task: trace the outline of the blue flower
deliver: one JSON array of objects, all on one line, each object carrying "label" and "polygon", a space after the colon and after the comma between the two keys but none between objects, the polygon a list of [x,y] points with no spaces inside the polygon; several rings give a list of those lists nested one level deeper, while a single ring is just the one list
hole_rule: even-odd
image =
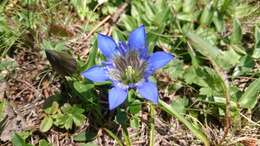
[{"label": "blue flower", "polygon": [[173,55],[161,51],[150,54],[148,52],[146,40],[146,35],[145,28],[143,25],[131,32],[128,39],[128,42],[121,42],[117,43],[110,37],[102,34],[98,34],[98,47],[103,55],[106,57],[106,61],[98,65],[92,67],[82,73],[84,77],[94,82],[112,81],[113,88],[109,91],[109,109],[111,110],[117,107],[123,103],[126,99],[128,94],[128,89],[136,89],[139,94],[146,99],[151,101],[155,104],[159,103],[158,102],[158,90],[156,84],[150,81],[149,78],[156,70],[166,65],[169,61],[173,59]]}]

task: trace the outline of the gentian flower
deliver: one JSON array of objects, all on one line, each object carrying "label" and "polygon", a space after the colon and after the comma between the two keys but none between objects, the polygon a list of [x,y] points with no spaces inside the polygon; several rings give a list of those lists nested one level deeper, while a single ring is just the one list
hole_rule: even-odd
[{"label": "gentian flower", "polygon": [[145,27],[143,25],[131,32],[128,39],[128,42],[122,42],[116,43],[111,37],[98,33],[98,47],[103,55],[106,57],[106,61],[103,62],[99,65],[95,65],[81,74],[86,78],[94,82],[112,81],[113,88],[109,90],[109,95],[108,99],[109,105],[109,109],[111,110],[117,107],[123,103],[126,99],[128,94],[128,90],[132,89],[136,89],[139,94],[146,99],[151,101],[155,104],[159,103],[158,102],[158,90],[156,84],[150,81],[149,78],[156,70],[162,67],[168,63],[173,57],[171,54],[160,51],[156,52],[152,54],[148,54],[146,39]]}]

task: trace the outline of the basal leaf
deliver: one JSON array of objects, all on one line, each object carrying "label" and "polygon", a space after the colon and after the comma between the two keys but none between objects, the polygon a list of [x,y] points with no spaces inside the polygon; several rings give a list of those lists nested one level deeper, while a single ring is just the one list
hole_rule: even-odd
[{"label": "basal leaf", "polygon": [[212,3],[210,2],[204,9],[200,18],[200,24],[205,25],[209,25],[212,21],[213,16],[214,12],[212,7]]},{"label": "basal leaf", "polygon": [[175,98],[171,104],[172,108],[173,108],[178,112],[182,114],[185,114],[186,112],[186,107],[188,104],[188,99],[186,97],[180,98],[182,97],[177,97],[176,100]]},{"label": "basal leaf", "polygon": [[240,44],[241,42],[242,36],[242,32],[241,25],[238,19],[234,18],[233,21],[231,38],[229,39],[231,39],[231,43],[234,44]]},{"label": "basal leaf", "polygon": [[140,127],[140,123],[141,121],[140,117],[136,116],[132,116],[130,119],[130,124],[131,128],[139,128]]},{"label": "basal leaf", "polygon": [[52,127],[53,123],[53,119],[51,117],[47,116],[45,116],[45,117],[41,122],[40,127],[40,131],[45,132],[46,132]]},{"label": "basal leaf", "polygon": [[95,139],[97,135],[97,131],[93,131],[87,130],[89,131],[84,131],[80,133],[73,136],[73,140],[83,142],[91,141]]},{"label": "basal leaf", "polygon": [[194,33],[190,32],[189,32],[187,33],[186,34],[186,35],[192,44],[195,48],[196,49],[202,54],[207,57],[212,61],[214,61],[217,57],[221,55],[220,50],[216,47],[215,47],[206,41],[198,35]]},{"label": "basal leaf", "polygon": [[196,7],[196,1],[194,0],[184,0],[183,5],[183,12],[188,13],[193,13]]},{"label": "basal leaf", "polygon": [[260,88],[260,78],[258,78],[249,85],[242,96],[239,100],[239,103],[241,107],[249,109],[255,108],[254,107],[256,104],[259,96]]},{"label": "basal leaf", "polygon": [[51,144],[47,141],[45,139],[41,139],[39,142],[39,146],[52,146],[52,144]]},{"label": "basal leaf", "polygon": [[260,25],[256,25],[255,28],[255,46],[254,51],[252,57],[256,58],[260,58]]},{"label": "basal leaf", "polygon": [[214,12],[213,21],[214,24],[218,33],[219,31],[221,33],[225,31],[225,22],[223,16],[218,12]]},{"label": "basal leaf", "polygon": [[63,125],[66,130],[67,128],[67,130],[72,128],[73,122],[73,121],[72,117],[68,116],[64,116],[63,118],[64,122],[64,125]]},{"label": "basal leaf", "polygon": [[79,92],[79,93],[85,95],[83,94],[87,92],[93,88],[95,87],[93,86],[95,85],[84,82],[77,81],[73,83],[74,88]]},{"label": "basal leaf", "polygon": [[235,52],[231,47],[230,49],[226,51],[222,51],[221,53],[222,55],[217,58],[216,62],[221,65],[221,67],[227,70],[231,68],[232,67],[233,67],[239,63],[241,61],[239,61],[241,56]]},{"label": "basal leaf", "polygon": [[26,143],[25,140],[21,138],[18,134],[14,133],[14,135],[12,137],[11,141],[13,145],[14,146],[33,146],[33,145]]}]

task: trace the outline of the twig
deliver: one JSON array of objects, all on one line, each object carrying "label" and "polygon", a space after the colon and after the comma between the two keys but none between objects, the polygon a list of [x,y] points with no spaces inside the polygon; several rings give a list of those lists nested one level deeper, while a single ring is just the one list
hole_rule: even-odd
[{"label": "twig", "polygon": [[128,5],[128,2],[126,2],[124,3],[118,7],[118,8],[114,14],[113,14],[111,18],[113,23],[117,22],[117,21],[122,13],[123,13]]},{"label": "twig", "polygon": [[239,142],[248,140],[256,142],[258,140],[256,138],[246,137],[241,137],[239,138],[238,138],[234,141],[229,144],[230,145],[231,145],[235,144]]},{"label": "twig", "polygon": [[35,87],[26,81],[25,80],[17,79],[16,80],[25,84],[29,86],[29,88],[36,92],[37,93],[39,94],[37,95],[42,95],[42,93],[38,91]]},{"label": "twig", "polygon": [[88,39],[98,28],[108,21],[111,17],[111,15],[109,15],[106,17],[100,22],[96,25],[97,26],[93,28],[88,34],[85,39]]},{"label": "twig", "polygon": [[112,19],[113,24],[114,23],[118,20],[120,16],[126,8],[128,5],[128,3],[126,2],[120,6],[119,7],[115,13],[111,15],[109,15],[106,17],[100,22],[96,25],[97,26],[93,28],[88,34],[85,39],[87,39],[100,27],[105,24],[108,20]]},{"label": "twig", "polygon": [[259,127],[260,127],[260,124],[257,123],[253,121],[252,120],[241,113],[239,114],[249,122]]}]

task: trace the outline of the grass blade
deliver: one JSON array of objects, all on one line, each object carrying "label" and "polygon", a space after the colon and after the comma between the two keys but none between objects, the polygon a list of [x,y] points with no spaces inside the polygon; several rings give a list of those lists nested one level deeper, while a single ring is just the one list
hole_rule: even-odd
[{"label": "grass blade", "polygon": [[203,134],[202,130],[195,127],[187,120],[186,121],[185,117],[180,114],[174,109],[169,105],[163,101],[161,100],[159,100],[159,107],[163,110],[171,115],[173,115],[175,117],[185,125],[195,136],[203,142],[205,146],[210,146],[209,140],[208,139],[204,133]]},{"label": "grass blade", "polygon": [[116,136],[113,132],[106,128],[102,128],[102,130],[103,130],[111,137],[116,141],[119,146],[124,146],[120,139]]}]

